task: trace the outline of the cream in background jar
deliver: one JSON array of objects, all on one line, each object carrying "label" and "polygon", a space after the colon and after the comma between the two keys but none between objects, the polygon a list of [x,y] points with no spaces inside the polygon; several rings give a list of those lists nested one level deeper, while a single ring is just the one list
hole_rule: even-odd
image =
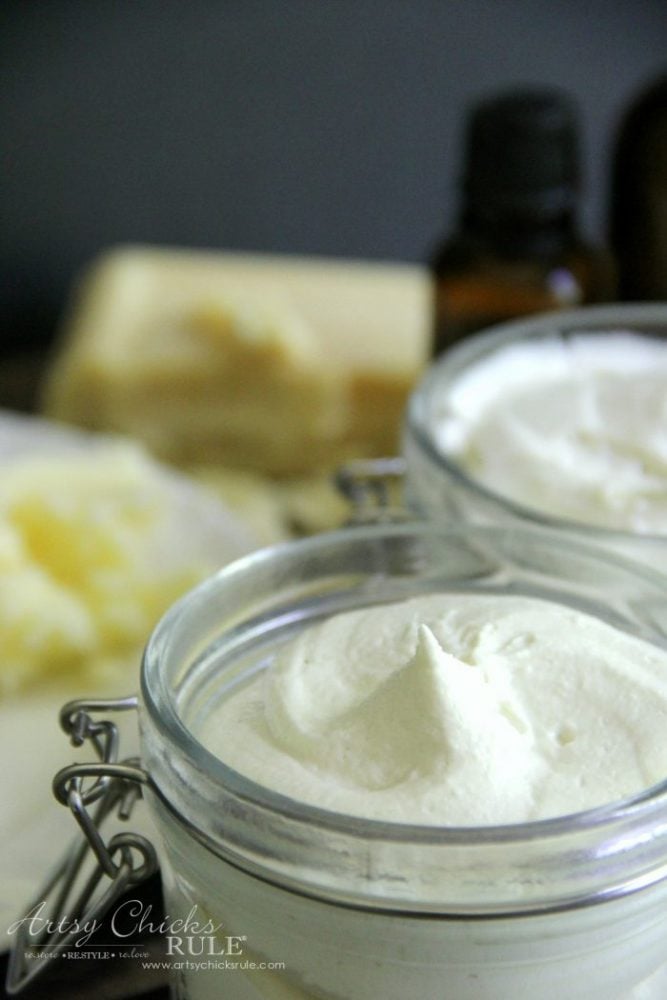
[{"label": "cream in background jar", "polygon": [[408,503],[422,514],[485,523],[534,522],[604,546],[660,571],[667,563],[667,304],[618,305],[553,313],[493,328],[456,346],[430,369],[410,399],[404,433]]},{"label": "cream in background jar", "polygon": [[442,451],[456,458],[471,477],[510,500],[552,516],[608,528],[648,534],[667,534],[667,343],[622,330],[588,335],[585,330],[564,340],[527,341],[507,344],[463,374],[440,407],[436,400],[433,413],[435,442]]}]

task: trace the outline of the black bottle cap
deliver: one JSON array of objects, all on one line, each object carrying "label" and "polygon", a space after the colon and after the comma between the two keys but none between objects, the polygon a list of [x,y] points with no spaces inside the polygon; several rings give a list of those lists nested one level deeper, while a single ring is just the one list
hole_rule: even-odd
[{"label": "black bottle cap", "polygon": [[571,100],[560,91],[539,89],[521,89],[507,92],[474,106],[467,127],[464,187],[467,217],[481,222],[512,218],[547,220],[568,213],[574,207],[578,182],[577,122],[575,108]]}]

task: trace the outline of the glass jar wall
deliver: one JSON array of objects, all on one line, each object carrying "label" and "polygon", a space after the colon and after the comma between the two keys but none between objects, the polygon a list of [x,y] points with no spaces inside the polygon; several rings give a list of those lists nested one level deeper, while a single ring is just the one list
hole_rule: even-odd
[{"label": "glass jar wall", "polygon": [[143,764],[151,776],[150,805],[162,836],[161,860],[170,919],[195,915],[215,929],[209,955],[184,955],[174,995],[195,1000],[265,998],[312,998],[354,1000],[454,997],[458,1000],[561,1000],[661,1000],[667,989],[667,782],[645,790],[634,798],[568,817],[507,826],[458,828],[372,821],[306,805],[244,777],[208,751],[198,737],[218,704],[247,679],[269,669],[280,646],[310,624],[341,611],[372,606],[426,593],[524,594],[585,611],[662,647],[667,640],[667,586],[661,577],[551,532],[515,525],[493,528],[408,523],[354,528],[258,552],[230,566],[187,596],[167,614],[148,643],[143,670],[141,718]]}]

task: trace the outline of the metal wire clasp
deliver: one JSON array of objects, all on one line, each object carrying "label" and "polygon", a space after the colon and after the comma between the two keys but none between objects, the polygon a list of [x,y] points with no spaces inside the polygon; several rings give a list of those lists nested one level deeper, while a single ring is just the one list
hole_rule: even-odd
[{"label": "metal wire clasp", "polygon": [[400,457],[387,457],[383,458],[353,460],[344,464],[335,473],[335,483],[338,489],[351,503],[352,511],[349,524],[362,524],[392,521],[404,521],[410,518],[403,499],[403,487],[406,467],[404,459]]},{"label": "metal wire clasp", "polygon": [[[85,837],[65,857],[27,912],[48,906],[50,918],[42,922],[43,932],[29,935],[29,920],[20,923],[10,960],[7,981],[7,994],[16,995],[47,968],[62,951],[75,945],[83,926],[90,927],[103,916],[127,888],[154,873],[158,866],[154,848],[144,836],[131,832],[118,832],[105,842],[100,829],[107,818],[114,816],[123,821],[128,819],[149,778],[135,757],[118,763],[119,740],[117,726],[110,719],[95,719],[93,714],[137,709],[136,696],[110,700],[72,701],[61,709],[60,723],[76,748],[90,742],[98,758],[96,763],[77,763],[61,769],[53,780],[53,790],[58,801],[69,807]],[[110,880],[104,888],[104,877]]]}]

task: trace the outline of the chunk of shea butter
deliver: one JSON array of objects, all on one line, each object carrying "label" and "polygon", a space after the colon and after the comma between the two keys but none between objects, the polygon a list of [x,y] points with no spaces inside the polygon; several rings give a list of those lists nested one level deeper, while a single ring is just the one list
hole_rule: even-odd
[{"label": "chunk of shea butter", "polygon": [[344,613],[308,628],[278,652],[267,671],[228,697],[203,723],[200,739],[225,762],[243,774],[294,799],[343,813],[398,822],[449,825],[481,825],[527,821],[576,812],[624,797],[667,777],[667,748],[662,737],[667,720],[667,652],[587,614],[543,600],[502,595],[440,594]]},{"label": "chunk of shea butter", "polygon": [[[199,529],[216,505],[199,495],[187,480],[164,471],[139,448],[119,439],[90,440],[87,446],[54,448],[14,457],[3,463],[0,484],[0,638],[2,646],[0,694],[10,694],[38,681],[49,681],[68,676],[93,686],[130,668],[136,676],[142,648],[157,619],[176,598],[218,566],[213,551],[211,558],[197,542]],[[229,540],[230,557],[243,550]],[[216,536],[210,533],[209,548],[215,548]],[[188,527],[187,518],[198,518],[194,527]]]}]

